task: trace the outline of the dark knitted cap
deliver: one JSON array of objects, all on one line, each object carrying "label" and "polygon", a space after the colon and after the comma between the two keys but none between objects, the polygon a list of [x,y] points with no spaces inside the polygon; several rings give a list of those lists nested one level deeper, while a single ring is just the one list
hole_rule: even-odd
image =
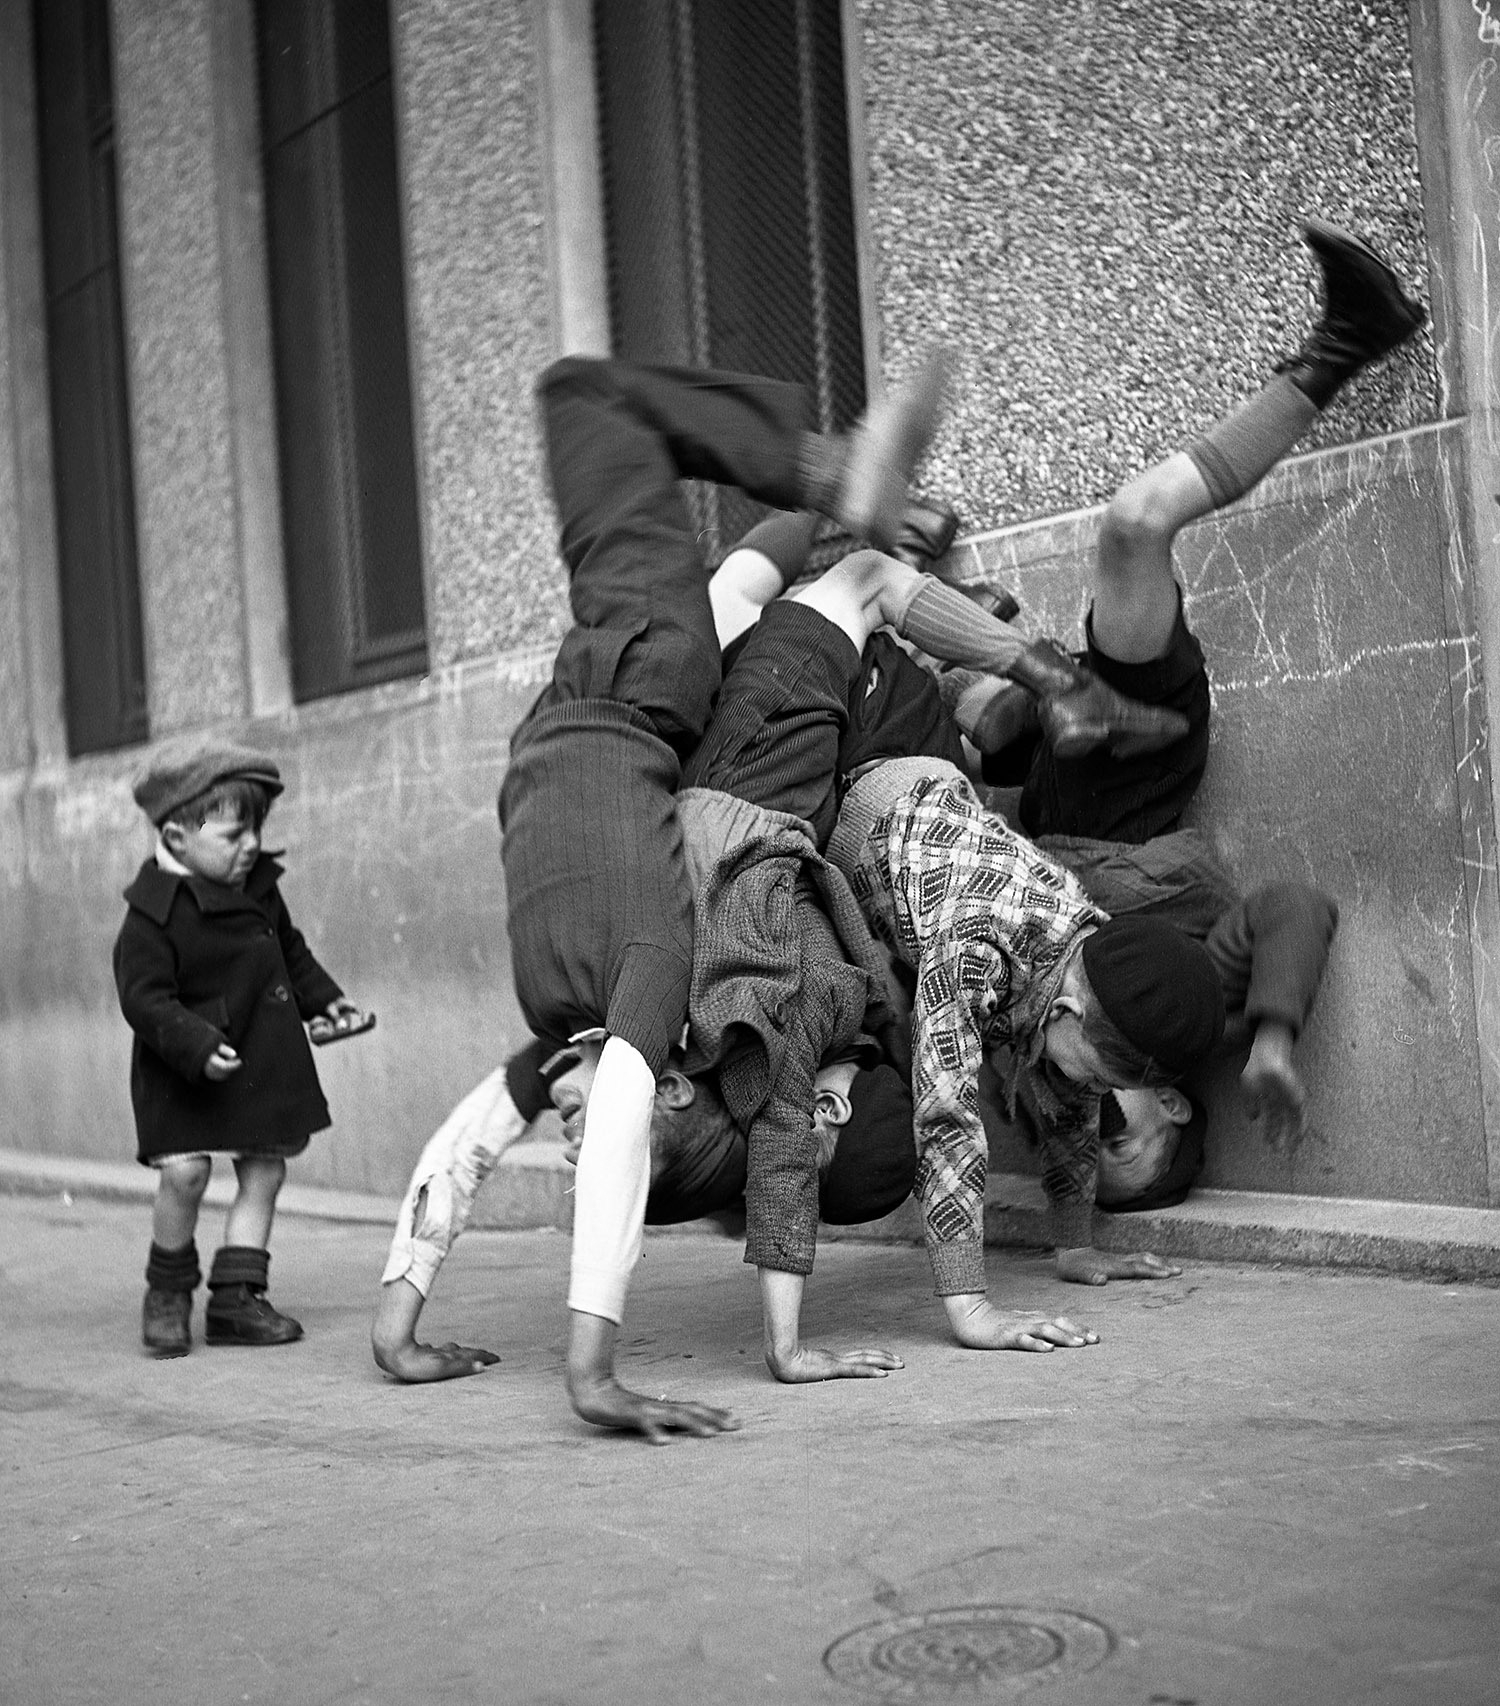
[{"label": "dark knitted cap", "polygon": [[1170,1078],[1179,1077],[1209,1054],[1222,1037],[1225,1021],[1222,987],[1214,966],[1203,947],[1175,926],[1149,916],[1128,916],[1105,921],[1082,945],[1083,966],[1100,1007],[1125,1040]]},{"label": "dark knitted cap", "polygon": [[268,755],[213,735],[199,733],[174,737],[157,746],[133,779],[133,798],[154,824],[162,825],[173,812],[224,780],[247,780],[261,784],[273,798],[283,791],[278,764]]},{"label": "dark knitted cap", "polygon": [[904,1081],[890,1066],[883,1064],[857,1072],[850,1088],[851,1114],[839,1137],[834,1156],[819,1186],[820,1219],[832,1225],[860,1224],[892,1212],[910,1195],[915,1177],[917,1160],[913,1130],[914,1113],[911,1095]]}]

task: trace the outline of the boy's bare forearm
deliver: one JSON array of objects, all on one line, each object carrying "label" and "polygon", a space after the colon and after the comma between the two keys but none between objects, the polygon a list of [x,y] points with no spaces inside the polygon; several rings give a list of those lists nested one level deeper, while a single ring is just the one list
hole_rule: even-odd
[{"label": "boy's bare forearm", "polygon": [[641,1433],[651,1444],[665,1444],[677,1433],[705,1438],[717,1432],[737,1430],[741,1423],[730,1412],[696,1402],[669,1400],[665,1394],[655,1400],[621,1385],[614,1371],[616,1324],[610,1319],[574,1309],[571,1313],[566,1375],[570,1403],[580,1418],[598,1426]]},{"label": "boy's bare forearm", "polygon": [[800,1309],[805,1283],[803,1275],[764,1267],[759,1269],[762,1292],[765,1354],[768,1367],[776,1378],[784,1383],[810,1383],[832,1379],[881,1377],[904,1366],[902,1360],[889,1350],[869,1348],[840,1353],[803,1346],[800,1340]]}]

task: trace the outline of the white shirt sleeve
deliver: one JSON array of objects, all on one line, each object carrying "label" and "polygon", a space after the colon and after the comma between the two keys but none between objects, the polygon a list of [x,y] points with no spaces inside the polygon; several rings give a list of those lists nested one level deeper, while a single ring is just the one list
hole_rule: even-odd
[{"label": "white shirt sleeve", "polygon": [[656,1084],[654,1076],[640,1052],[620,1037],[610,1037],[601,1053],[584,1122],[584,1134],[577,1165],[569,1308],[621,1322],[627,1289],[642,1252],[645,1207],[650,1181],[650,1129]]}]

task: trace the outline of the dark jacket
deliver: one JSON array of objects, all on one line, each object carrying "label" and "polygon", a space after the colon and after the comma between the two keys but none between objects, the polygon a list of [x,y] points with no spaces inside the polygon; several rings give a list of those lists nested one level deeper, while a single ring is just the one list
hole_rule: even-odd
[{"label": "dark jacket", "polygon": [[[123,1014],[135,1034],[130,1077],[140,1159],[202,1150],[247,1153],[280,1148],[330,1124],[303,1024],[343,993],[313,955],[288,915],[277,886],[282,867],[273,856],[261,854],[241,890],[166,871],[149,859],[125,893],[129,910],[114,947],[114,969]],[[244,1064],[220,1083],[205,1078],[204,1066],[216,1048],[228,1041]]]}]

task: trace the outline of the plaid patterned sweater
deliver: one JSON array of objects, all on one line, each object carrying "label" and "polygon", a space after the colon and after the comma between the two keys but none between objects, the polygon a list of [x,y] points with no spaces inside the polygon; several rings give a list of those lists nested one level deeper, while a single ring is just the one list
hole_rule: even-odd
[{"label": "plaid patterned sweater", "polygon": [[913,1018],[913,1089],[920,1160],[917,1181],[927,1245],[939,1295],[984,1291],[983,1214],[988,1153],[976,1083],[987,1052],[1003,1045],[1013,1051],[1009,1095],[1027,1068],[1038,1104],[1044,1181],[1062,1243],[1088,1243],[1098,1139],[1098,1097],[1052,1074],[1041,1060],[1043,1020],[1061,984],[1066,959],[1081,935],[1105,920],[1071,875],[981,806],[967,780],[955,769],[925,761],[926,774],[890,765],[855,786],[828,853],[845,872],[872,929],[917,974]]}]

